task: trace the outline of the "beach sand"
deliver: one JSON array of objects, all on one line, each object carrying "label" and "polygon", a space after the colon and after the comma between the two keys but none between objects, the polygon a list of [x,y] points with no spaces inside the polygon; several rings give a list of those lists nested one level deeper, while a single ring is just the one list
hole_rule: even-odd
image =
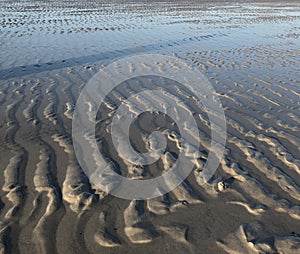
[{"label": "beach sand", "polygon": [[[0,240],[0,253],[81,253],[254,253],[300,253],[300,28],[300,4],[295,1],[275,1],[242,3],[234,2],[201,2],[177,1],[173,2],[113,1],[0,1]],[[126,81],[112,91],[102,104],[97,115],[96,135],[99,150],[112,169],[123,176],[134,179],[149,179],[169,170],[176,161],[178,154],[183,151],[195,166],[185,181],[171,192],[149,200],[125,200],[106,193],[106,185],[101,188],[92,183],[77,160],[72,141],[72,122],[76,101],[85,84],[103,67],[118,59],[142,53],[169,55],[199,69],[207,78],[215,89],[214,97],[220,100],[224,109],[227,127],[227,138],[225,152],[218,169],[208,183],[201,184],[200,174],[207,160],[210,149],[211,127],[207,113],[192,93],[177,83],[149,76]],[[131,143],[137,150],[145,152],[156,147],[156,141],[147,141],[147,135],[153,131],[162,131],[167,142],[165,154],[156,162],[145,167],[119,157],[110,133],[112,117],[118,107],[124,104],[130,114],[135,115],[134,107],[149,107],[156,103],[163,106],[162,101],[153,101],[150,96],[140,96],[135,105],[123,102],[132,94],[149,89],[156,89],[158,82],[160,91],[180,98],[190,109],[199,128],[198,138],[186,122],[187,139],[183,139],[173,119],[162,113],[148,112],[139,116],[130,130]],[[115,66],[116,73],[122,68],[156,69],[159,63],[152,66],[129,62],[127,66]],[[161,72],[178,68],[169,62],[159,66]],[[124,146],[121,129],[115,137],[120,147]],[[198,143],[201,148],[194,150],[193,142]],[[189,155],[183,147],[191,149]]]}]

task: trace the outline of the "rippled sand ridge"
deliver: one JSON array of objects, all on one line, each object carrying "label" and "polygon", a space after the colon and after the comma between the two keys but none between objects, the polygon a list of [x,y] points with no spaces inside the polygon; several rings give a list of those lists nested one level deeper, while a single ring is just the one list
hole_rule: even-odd
[{"label": "rippled sand ridge", "polygon": [[[0,226],[0,253],[185,253],[300,253],[300,4],[295,1],[240,2],[196,1],[151,2],[137,1],[8,1],[0,0]],[[105,176],[112,181],[95,184],[78,161],[72,138],[72,123],[78,97],[89,80],[102,68],[112,64],[114,73],[156,70],[163,76],[169,71],[183,72],[182,67],[170,62],[129,62],[121,67],[113,61],[139,54],[160,54],[171,57],[201,71],[216,90],[212,97],[222,103],[227,125],[225,151],[218,168],[211,179],[204,185],[201,176],[211,148],[211,129],[218,127],[211,124],[205,107],[193,92],[174,80],[149,76],[139,77],[125,81],[108,94],[95,116],[93,104],[86,102],[86,113],[89,119],[96,119],[95,135],[97,143],[93,148],[101,153],[105,162],[94,160],[98,168],[113,171],[130,179],[142,180],[153,178],[169,171],[177,161],[180,154],[184,154],[193,167],[192,172],[177,188],[168,193],[158,188],[156,198],[144,200],[128,200],[109,195],[109,191],[118,187],[112,176]],[[127,152],[128,146],[123,137],[127,133],[121,128],[112,134],[112,116],[123,118],[117,111],[121,106],[136,119],[130,128],[130,144],[139,152],[155,151],[160,154],[160,137],[165,140],[165,152],[153,163],[144,166],[128,154],[126,160],[118,155],[118,148]],[[179,110],[166,107],[166,98],[177,98],[181,112],[190,110],[198,127],[196,131],[188,121],[182,123],[187,134],[183,138],[177,123],[181,121]],[[148,111],[140,115],[137,109],[162,108],[161,112]],[[163,96],[154,98],[147,90],[159,90]],[[146,91],[131,102],[126,99],[140,91]],[[90,133],[85,133],[84,140],[91,141]],[[170,109],[177,118],[166,115]],[[161,136],[148,135],[159,131]]]}]

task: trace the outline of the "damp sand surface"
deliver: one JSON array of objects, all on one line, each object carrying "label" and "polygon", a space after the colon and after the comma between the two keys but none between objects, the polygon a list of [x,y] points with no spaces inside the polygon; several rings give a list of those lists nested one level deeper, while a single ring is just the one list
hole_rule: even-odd
[{"label": "damp sand surface", "polygon": [[[297,1],[235,2],[202,1],[179,1],[174,2],[120,1],[19,1],[0,1],[0,232],[0,253],[115,253],[284,253],[300,253],[300,67],[300,5]],[[150,76],[125,81],[108,95],[95,116],[92,105],[87,104],[87,117],[97,119],[96,132],[97,148],[107,163],[96,161],[99,168],[106,167],[125,177],[133,179],[150,179],[170,170],[181,153],[192,163],[193,169],[189,176],[172,192],[147,200],[125,200],[106,194],[114,184],[95,185],[88,177],[77,159],[72,140],[72,122],[76,101],[82,88],[100,69],[118,59],[143,53],[167,55],[200,69],[215,89],[214,98],[222,102],[227,124],[227,137],[225,153],[216,172],[208,183],[202,184],[201,175],[211,147],[211,125],[205,108],[190,90],[178,83]],[[143,152],[158,150],[156,138],[148,139],[151,132],[160,131],[166,140],[166,149],[158,160],[150,165],[141,165],[128,155],[127,160],[120,157],[112,139],[111,126],[112,118],[120,105],[136,118],[130,130],[130,144],[137,150]],[[178,124],[180,117],[173,119],[164,112],[147,111],[139,116],[136,109],[166,106],[163,98],[153,98],[146,92],[150,89],[159,89],[164,95],[186,102],[180,109],[191,111],[198,127],[198,136],[188,122],[182,122],[186,136],[181,135]],[[147,64],[128,61],[127,65],[113,67],[116,74],[123,70],[159,70],[163,76],[167,71],[180,71],[180,66],[168,62]],[[117,146],[127,152],[128,145],[123,137],[129,134],[120,129],[113,137],[117,142]],[[147,91],[133,102],[126,99],[141,91]],[[85,134],[84,139],[90,140],[90,136]],[[159,188],[156,193],[164,193]]]}]

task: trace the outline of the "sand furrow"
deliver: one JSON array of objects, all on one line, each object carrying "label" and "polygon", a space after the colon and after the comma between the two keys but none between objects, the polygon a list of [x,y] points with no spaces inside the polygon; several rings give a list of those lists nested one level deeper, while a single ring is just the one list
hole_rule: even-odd
[{"label": "sand furrow", "polygon": [[49,253],[49,242],[47,239],[47,230],[46,225],[48,217],[49,217],[59,208],[60,204],[60,198],[53,181],[50,166],[50,151],[46,147],[42,147],[40,151],[40,160],[36,166],[36,169],[34,179],[33,179],[36,191],[40,193],[46,192],[48,200],[45,212],[42,216],[38,221],[33,231],[33,235],[36,242],[36,246],[39,253]]},{"label": "sand furrow", "polygon": [[298,248],[300,241],[300,237],[292,235],[281,236],[271,235],[267,233],[263,225],[257,221],[254,221],[248,224],[244,224],[240,225],[238,229],[231,233],[222,240],[217,242],[226,252],[235,254],[242,253],[254,254],[263,253],[294,253]]},{"label": "sand furrow", "polygon": [[66,110],[64,113],[64,114],[68,119],[72,120],[73,116],[74,109],[76,101],[72,92],[72,86],[74,86],[78,80],[73,80],[72,77],[73,76],[75,75],[73,71],[71,70],[67,70],[67,74],[63,75],[56,76],[57,79],[59,79],[60,83],[66,84],[62,90],[63,94],[65,95],[64,98],[64,100],[68,101],[65,103],[66,109]]},{"label": "sand furrow", "polygon": [[[179,1],[172,2],[114,1],[20,1],[2,0],[0,4],[0,120],[0,185],[0,253],[160,253],[295,253],[299,250],[300,200],[299,115],[300,15],[300,6],[296,1],[286,2],[251,3]],[[145,53],[172,56],[186,63],[185,68],[200,68],[215,90],[211,96],[202,84],[178,83],[176,77],[184,78],[181,66],[172,62],[160,63],[160,57],[152,65],[146,60],[112,65],[112,72],[104,73],[110,77],[127,72],[141,76],[126,81],[114,89],[104,100],[97,113],[93,110],[99,105],[87,102],[85,111],[91,122],[96,118],[95,133],[80,133],[91,151],[91,157],[80,165],[76,155],[84,154],[71,138],[73,117],[77,97],[87,83],[100,69],[121,58]],[[114,173],[133,179],[146,180],[166,173],[177,163],[184,169],[192,167],[192,174],[185,179],[178,175],[176,180],[183,180],[180,185],[169,193],[157,187],[154,199],[126,201],[108,194],[120,188],[120,180]],[[226,133],[228,139],[221,163],[210,180],[205,183],[203,174],[208,159],[217,155],[221,146],[211,141],[213,128],[219,135],[226,131],[211,122],[210,115],[219,121],[223,119],[212,111],[209,115],[204,104],[210,100],[221,101],[225,112],[228,129]],[[133,119],[129,131],[119,123],[125,122],[127,116]],[[148,164],[128,148],[147,156]],[[86,168],[91,165],[96,169],[88,178]],[[158,72],[158,76],[142,76],[150,70]],[[190,112],[197,125],[183,116]],[[169,72],[173,73],[174,80],[163,78]],[[112,118],[117,119],[117,128],[113,129]],[[99,86],[96,92],[103,94],[105,89]],[[180,164],[180,154],[187,160]],[[150,89],[160,93],[156,97]]]},{"label": "sand furrow", "polygon": [[[191,187],[187,185],[183,180],[182,183],[172,191],[172,194],[174,194],[177,200],[181,202],[186,202],[190,204],[197,204],[202,203],[202,201],[198,195],[193,191]],[[162,156],[162,160],[164,168],[164,171],[167,171],[171,169],[174,165],[176,161],[176,160],[171,154],[167,152]],[[166,182],[167,186],[170,183]],[[176,176],[179,177],[181,176]]]},{"label": "sand furrow", "polygon": [[74,105],[69,102],[66,102],[66,112],[65,110],[64,114],[68,119],[72,120],[73,118],[74,109]]},{"label": "sand furrow", "polygon": [[158,189],[157,189],[155,194],[158,193],[162,195],[158,197],[153,199],[148,199],[147,202],[147,209],[154,214],[159,215],[163,215],[167,214],[170,210],[170,201],[166,194],[165,196],[162,191]]},{"label": "sand furrow", "polygon": [[115,247],[120,245],[121,243],[119,239],[118,239],[109,232],[105,226],[106,214],[103,212],[101,212],[99,216],[98,227],[97,231],[94,236],[94,238],[95,242],[104,247]]},{"label": "sand furrow", "polygon": [[245,154],[247,161],[251,162],[259,171],[263,173],[266,177],[275,182],[280,186],[282,190],[288,193],[289,195],[298,200],[300,199],[300,189],[298,185],[293,181],[291,177],[286,174],[278,168],[274,167],[268,159],[264,157],[262,153],[256,150],[255,146],[251,143],[244,140],[241,140],[236,137],[232,137],[228,141],[236,146]]},{"label": "sand furrow", "polygon": [[[116,171],[117,169],[115,163],[108,158],[103,155],[100,148],[99,152],[98,149],[99,149],[98,145],[102,146],[101,144],[101,140],[98,139],[97,142],[93,142],[92,137],[87,132],[84,136],[84,137],[90,144],[93,149],[93,153],[92,154],[94,161],[94,162],[97,166],[97,168],[94,173],[90,175],[90,183],[95,191],[99,196],[101,199],[105,197],[111,191],[118,186],[119,182],[119,180],[111,173]],[[100,152],[100,157],[98,153]]]},{"label": "sand furrow", "polygon": [[49,103],[44,110],[44,112],[43,112],[46,119],[47,119],[55,125],[57,124],[56,110],[56,103],[54,98],[53,97],[49,97]]},{"label": "sand furrow", "polygon": [[289,142],[290,143],[295,146],[296,151],[299,151],[300,147],[300,138],[296,136],[295,136],[283,131],[277,131],[275,128],[271,127],[265,130],[267,131],[265,132],[269,133],[274,134],[280,138],[281,138]]},{"label": "sand furrow", "polygon": [[294,132],[299,132],[300,130],[300,128],[297,126],[290,126],[289,124],[285,123],[281,120],[277,120],[276,123],[277,125],[288,130],[290,130]]},{"label": "sand furrow", "polygon": [[125,227],[124,229],[125,233],[129,239],[132,243],[140,244],[147,243],[151,242],[155,236],[153,232],[152,232],[148,229],[143,227],[140,222],[142,221],[145,216],[141,201],[140,201],[135,200],[131,201],[129,205],[124,212],[124,217]]},{"label": "sand furrow", "polygon": [[23,114],[27,121],[33,123],[31,124],[35,125],[39,122],[35,119],[34,118],[34,114],[35,106],[36,108],[38,101],[37,103],[37,98],[35,98],[31,100],[29,105],[23,110]]},{"label": "sand furrow", "polygon": [[[229,203],[234,204],[245,206],[247,210],[255,215],[258,215],[266,211],[265,210],[270,208],[276,211],[285,213],[296,219],[300,219],[295,210],[298,207],[285,199],[281,199],[275,194],[270,192],[270,190],[263,186],[261,182],[255,178],[250,175],[247,171],[241,169],[239,165],[235,163],[232,163],[227,159],[221,161],[223,171],[233,176],[235,180],[234,185],[238,186],[237,190],[238,192],[242,191],[241,195],[242,195],[242,199],[229,201]],[[247,197],[251,197],[250,201]],[[235,188],[234,186],[230,187],[231,188]],[[246,193],[246,197],[243,196]]]},{"label": "sand furrow", "polygon": [[5,183],[3,187],[2,188],[3,191],[7,193],[6,197],[12,204],[12,206],[8,212],[6,213],[5,218],[8,220],[12,218],[16,213],[23,201],[23,195],[22,187],[23,187],[19,180],[20,176],[19,177],[20,171],[23,167],[24,157],[24,151],[22,150],[18,150],[20,151],[15,150],[14,153],[15,155],[10,159],[9,163],[5,169],[4,172],[4,179]]},{"label": "sand furrow", "polygon": [[59,145],[64,148],[64,150],[69,158],[69,164],[66,170],[66,177],[63,183],[62,189],[63,199],[70,205],[70,209],[76,213],[80,214],[86,210],[95,201],[95,197],[90,188],[89,182],[85,175],[82,171],[80,166],[77,161],[75,156],[71,140],[65,135],[59,135],[57,134],[52,137],[55,142],[58,142]]},{"label": "sand furrow", "polygon": [[24,203],[24,185],[23,176],[25,172],[27,160],[27,152],[21,145],[16,142],[16,135],[20,128],[18,120],[16,116],[17,111],[20,106],[20,102],[23,97],[21,93],[24,89],[24,85],[22,82],[19,87],[15,88],[15,91],[19,91],[16,100],[13,104],[9,104],[6,109],[7,126],[8,127],[5,133],[6,147],[11,151],[12,155],[7,166],[6,167],[3,172],[4,176],[4,184],[2,189],[6,195],[6,198],[8,202],[8,209],[5,214],[1,224],[1,230],[0,228],[1,236],[1,246],[4,250],[4,254],[11,243],[5,239],[9,239],[10,230],[11,226],[18,222],[15,218],[17,217],[20,210]]},{"label": "sand furrow", "polygon": [[292,113],[288,113],[288,116],[298,124],[300,124],[300,117]]},{"label": "sand furrow", "polygon": [[[294,158],[292,154],[288,153],[286,148],[276,139],[268,136],[264,134],[257,134],[253,131],[246,132],[242,126],[240,124],[233,120],[229,118],[227,118],[227,122],[228,124],[246,137],[250,137],[259,141],[265,142],[269,147],[269,151],[279,160],[283,162],[286,166],[292,170],[295,170],[297,174],[300,174],[300,170],[299,164],[300,166],[300,162],[298,159]],[[259,129],[264,130],[265,130],[265,128],[262,123],[261,123],[256,119],[246,117],[256,126],[259,126]]]},{"label": "sand furrow", "polygon": [[270,150],[274,155],[277,159],[281,160],[287,167],[287,168],[291,168],[291,169],[296,171],[299,175],[300,173],[300,161],[299,159],[295,159],[287,150],[279,141],[273,138],[267,137],[267,136],[263,134],[259,134],[258,136],[257,134],[257,139],[266,143],[271,147]]},{"label": "sand furrow", "polygon": [[[253,201],[249,200],[241,201],[230,201],[230,203],[235,204],[241,205],[246,207],[250,213],[259,214],[265,210],[261,205],[266,205],[274,209],[279,211],[283,211],[287,213],[292,217],[298,219],[297,211],[298,207],[289,203],[286,207],[282,206],[282,200],[273,199],[272,196],[266,188],[254,178],[248,176],[246,172],[240,169],[238,165],[234,163],[229,165],[224,158],[221,162],[223,170],[228,173],[229,173],[243,183],[240,188],[242,188],[247,195],[251,194],[251,197],[255,200],[259,200],[260,204],[253,204]],[[247,133],[244,128],[239,123],[235,121],[230,118],[227,118],[227,123],[245,137],[250,135],[260,140],[259,137],[264,135],[261,135],[256,136],[253,131]],[[279,185],[284,189],[287,184],[294,186],[295,196],[296,200],[299,194],[298,187],[289,176],[285,174],[281,171],[277,171],[276,176],[281,177],[286,177],[285,185],[283,184]],[[239,141],[244,144],[245,149],[251,148],[251,151],[258,153],[260,153],[253,148],[253,144],[240,140]],[[230,135],[229,141],[234,144],[237,145],[238,138]],[[279,150],[284,148],[283,146],[279,146],[277,140],[276,147]],[[208,143],[201,143],[205,146],[208,147]],[[197,178],[197,171],[195,171],[196,180]],[[267,158],[259,158],[264,161]],[[225,158],[229,156],[228,151]],[[278,181],[278,179],[273,178],[274,181]],[[207,121],[206,124],[208,126]]]}]

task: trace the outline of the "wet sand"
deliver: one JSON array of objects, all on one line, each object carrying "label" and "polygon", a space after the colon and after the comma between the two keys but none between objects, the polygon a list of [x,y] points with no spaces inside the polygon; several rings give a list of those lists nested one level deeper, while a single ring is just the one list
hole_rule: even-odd
[{"label": "wet sand", "polygon": [[[20,2],[0,1],[0,160],[0,253],[216,253],[300,253],[300,98],[300,5],[297,1],[254,3],[206,2],[198,3],[179,1],[174,3],[133,1],[129,3],[72,1],[66,2]],[[177,84],[162,79],[159,90],[184,100],[191,110],[198,125],[200,134],[197,139],[187,122],[188,139],[183,139],[172,119],[154,112],[141,115],[131,129],[132,144],[139,150],[145,151],[156,144],[146,141],[147,134],[160,130],[167,139],[167,149],[161,159],[151,165],[142,167],[119,157],[111,139],[110,127],[112,115],[125,99],[141,90],[155,88],[158,79],[147,77],[125,82],[108,96],[97,114],[96,134],[99,141],[98,148],[114,170],[124,176],[134,179],[147,179],[168,171],[176,161],[179,152],[184,151],[194,165],[193,171],[181,185],[170,193],[154,199],[128,201],[107,194],[89,180],[77,160],[72,142],[72,121],[76,101],[82,88],[99,69],[119,58],[130,56],[139,53],[162,54],[169,55],[199,68],[211,82],[224,109],[227,125],[227,137],[226,150],[218,170],[207,184],[201,186],[199,174],[203,168],[210,148],[211,128],[207,114],[190,91]],[[142,96],[135,107],[148,107],[154,102]],[[177,67],[165,62],[160,68],[162,72]],[[128,65],[123,68],[156,68],[158,66],[140,66]],[[133,105],[125,104],[131,114],[135,114]],[[193,141],[201,145],[199,150],[194,150]]]}]

